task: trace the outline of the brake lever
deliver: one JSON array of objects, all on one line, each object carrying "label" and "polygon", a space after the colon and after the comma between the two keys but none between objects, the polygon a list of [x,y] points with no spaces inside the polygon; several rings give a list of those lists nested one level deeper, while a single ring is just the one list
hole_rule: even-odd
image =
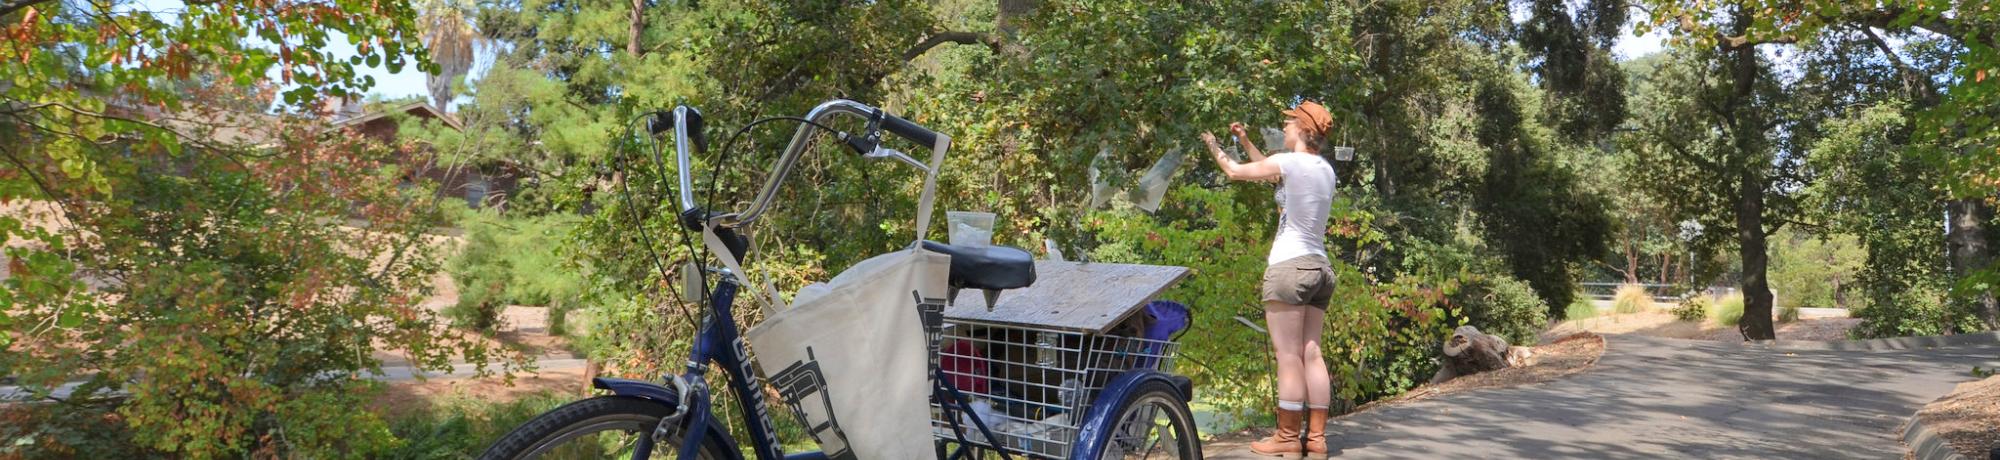
[{"label": "brake lever", "polygon": [[871,158],[881,147],[881,126],[884,115],[879,109],[870,117],[860,136],[853,136],[840,131],[838,134],[847,146],[856,153]]}]

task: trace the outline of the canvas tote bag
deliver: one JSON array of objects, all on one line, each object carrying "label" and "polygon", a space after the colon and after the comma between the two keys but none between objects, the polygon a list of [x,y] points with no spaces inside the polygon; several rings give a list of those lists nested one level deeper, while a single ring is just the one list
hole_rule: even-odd
[{"label": "canvas tote bag", "polygon": [[[950,257],[912,244],[910,248],[870,258],[846,270],[828,282],[801,289],[791,306],[774,308],[763,323],[749,329],[746,335],[755,352],[761,369],[783,398],[781,402],[797,415],[830,459],[911,459],[934,457],[928,397],[932,386],[924,316],[931,316],[933,325],[946,304]],[[929,223],[936,177],[949,137],[939,136],[918,205],[917,240],[921,243]]]}]

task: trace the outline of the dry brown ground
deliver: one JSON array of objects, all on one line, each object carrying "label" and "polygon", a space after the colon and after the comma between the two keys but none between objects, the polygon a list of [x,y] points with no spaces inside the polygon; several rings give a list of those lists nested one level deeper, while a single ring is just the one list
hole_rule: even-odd
[{"label": "dry brown ground", "polygon": [[1962,455],[1968,458],[1987,458],[1989,452],[2000,448],[2000,413],[2000,377],[1990,377],[1979,381],[1963,383],[1957,386],[1954,392],[1931,403],[1917,413],[1919,420],[1928,428],[1944,439]]},{"label": "dry brown ground", "polygon": [[557,370],[544,370],[533,373],[516,373],[511,382],[501,376],[480,378],[438,379],[399,382],[387,385],[385,389],[370,405],[371,410],[389,416],[413,413],[428,409],[446,398],[473,398],[488,402],[507,402],[544,392],[581,394],[584,388],[584,368],[572,368]]},{"label": "dry brown ground", "polygon": [[[1657,311],[1627,314],[1609,314],[1597,317],[1559,323],[1543,333],[1544,340],[1582,332],[1592,332],[1600,334],[1631,334],[1682,339],[1709,340],[1731,342],[1742,341],[1742,337],[1733,326],[1722,325],[1712,320],[1705,320],[1699,323],[1679,321],[1669,313]],[[1862,321],[1854,318],[1814,318],[1778,324],[1775,332],[1778,340],[1809,341],[1847,340],[1847,331]]]}]

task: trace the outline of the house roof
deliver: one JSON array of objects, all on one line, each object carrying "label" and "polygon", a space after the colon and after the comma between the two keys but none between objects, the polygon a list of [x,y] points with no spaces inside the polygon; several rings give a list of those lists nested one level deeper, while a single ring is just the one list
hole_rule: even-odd
[{"label": "house roof", "polygon": [[354,116],[333,121],[329,124],[337,127],[361,124],[383,118],[393,113],[424,114],[441,121],[456,130],[464,130],[461,123],[443,111],[426,102],[417,101],[386,109],[369,112]]}]

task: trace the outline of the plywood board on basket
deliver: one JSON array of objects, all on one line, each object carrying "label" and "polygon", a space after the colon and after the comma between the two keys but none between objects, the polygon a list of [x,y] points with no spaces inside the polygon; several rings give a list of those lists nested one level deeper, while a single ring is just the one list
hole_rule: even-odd
[{"label": "plywood board on basket", "polygon": [[975,290],[965,290],[945,312],[945,317],[952,321],[1031,326],[1083,332],[1102,333],[1118,323],[1188,274],[1186,267],[1127,264],[1036,261],[1037,279],[1031,287],[1003,292],[990,312],[981,293]]}]

